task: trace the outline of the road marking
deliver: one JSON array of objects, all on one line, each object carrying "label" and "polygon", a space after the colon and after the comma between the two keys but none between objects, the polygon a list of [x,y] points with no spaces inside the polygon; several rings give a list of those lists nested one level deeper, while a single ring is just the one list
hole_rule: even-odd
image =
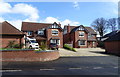
[{"label": "road marking", "polygon": [[83,69],[79,67],[77,68],[69,68],[70,70],[77,69]]},{"label": "road marking", "polygon": [[54,69],[39,69],[42,70],[56,70]]},{"label": "road marking", "polygon": [[95,67],[92,69],[101,69],[103,67]]},{"label": "road marking", "polygon": [[23,70],[0,70],[0,72],[12,72],[21,71]]},{"label": "road marking", "polygon": [[119,67],[115,67],[113,68],[117,68]]}]

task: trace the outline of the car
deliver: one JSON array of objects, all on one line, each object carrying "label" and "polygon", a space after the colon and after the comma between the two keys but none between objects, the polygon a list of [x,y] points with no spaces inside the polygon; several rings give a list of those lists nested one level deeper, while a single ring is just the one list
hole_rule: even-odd
[{"label": "car", "polygon": [[50,43],[49,47],[51,48],[49,49],[57,49],[58,51],[59,48],[57,44],[55,43]]},{"label": "car", "polygon": [[39,45],[36,40],[35,38],[28,38],[28,36],[25,40],[25,43],[27,44],[25,44],[27,48],[34,49],[39,49]]}]

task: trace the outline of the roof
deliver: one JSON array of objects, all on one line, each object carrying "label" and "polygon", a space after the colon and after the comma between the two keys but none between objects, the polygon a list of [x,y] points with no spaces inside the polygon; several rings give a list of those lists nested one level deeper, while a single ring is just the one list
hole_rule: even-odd
[{"label": "roof", "polygon": [[0,28],[2,28],[2,31],[0,31],[0,35],[1,33],[3,36],[3,34],[16,35],[23,35],[23,33],[15,27],[6,21],[5,21],[0,24]]},{"label": "roof", "polygon": [[[84,26],[85,29],[88,29],[86,30],[92,34],[98,34],[90,27],[88,27]],[[79,27],[80,26],[70,26],[70,31],[75,31],[73,30]],[[65,24],[64,29],[67,29],[67,25],[66,26]]]},{"label": "roof", "polygon": [[110,35],[109,36],[105,41],[120,41],[120,30],[115,30],[117,31],[112,32],[106,35]]},{"label": "roof", "polygon": [[113,31],[103,36],[102,38],[105,38],[115,35],[118,30],[114,31]]},{"label": "roof", "polygon": [[[37,31],[39,29],[47,28],[53,24],[53,23],[40,23],[28,22],[22,22],[22,26],[21,30],[24,31]],[[55,23],[57,22],[53,22]]]}]

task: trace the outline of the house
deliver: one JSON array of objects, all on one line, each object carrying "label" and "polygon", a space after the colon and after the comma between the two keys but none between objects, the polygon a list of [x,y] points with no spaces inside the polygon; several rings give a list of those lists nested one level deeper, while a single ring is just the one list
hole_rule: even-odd
[{"label": "house", "polygon": [[7,48],[8,47],[8,43],[11,41],[15,41],[16,44],[20,44],[21,45],[24,41],[24,37],[23,39],[24,35],[24,34],[19,30],[12,25],[6,21],[5,21],[1,23],[0,24],[0,30],[1,28],[0,33],[0,48]]},{"label": "house", "polygon": [[97,45],[96,32],[90,27],[86,27],[82,25],[78,26],[71,26],[68,24],[69,25],[65,25],[64,28],[64,36],[63,34],[64,41],[63,39],[65,45],[66,44],[73,44],[71,45],[75,48],[90,48],[98,46]]},{"label": "house", "polygon": [[22,22],[22,29],[21,27],[22,32],[24,32],[25,33],[27,37],[31,38],[35,38],[39,44],[39,45],[43,45],[44,44],[48,46],[49,48],[49,44],[52,43],[56,43],[59,47],[63,47],[63,31],[61,27],[61,26],[60,22],[58,25],[56,22],[52,23],[41,23],[27,22]]},{"label": "house", "polygon": [[108,53],[117,54],[115,55],[120,55],[120,30],[115,30],[117,31],[114,31],[108,34],[107,34],[102,38],[107,38],[104,40],[105,48],[106,52]]}]

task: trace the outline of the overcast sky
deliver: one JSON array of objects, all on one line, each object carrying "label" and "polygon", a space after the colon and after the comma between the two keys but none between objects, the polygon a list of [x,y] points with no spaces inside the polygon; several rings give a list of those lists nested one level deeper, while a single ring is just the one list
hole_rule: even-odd
[{"label": "overcast sky", "polygon": [[90,26],[93,21],[97,18],[101,18],[102,17],[106,19],[113,18],[117,18],[118,16],[118,3],[116,2],[0,2],[0,22],[5,21],[5,20],[9,22],[13,25],[19,29],[21,29],[21,23],[22,21],[31,22],[51,23],[56,22],[58,23],[59,21],[62,25],[62,28],[65,25],[69,24],[72,25],[79,25]]}]

